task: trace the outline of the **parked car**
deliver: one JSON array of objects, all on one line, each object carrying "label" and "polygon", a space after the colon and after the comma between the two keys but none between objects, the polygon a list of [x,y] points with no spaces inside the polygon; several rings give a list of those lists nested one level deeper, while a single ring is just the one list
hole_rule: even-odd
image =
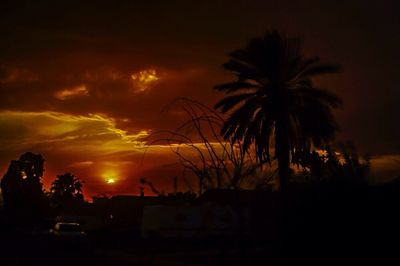
[{"label": "parked car", "polygon": [[86,242],[87,240],[87,234],[82,230],[81,225],[77,223],[57,222],[53,228],[49,230],[50,235],[51,235],[62,241],[81,242]]}]

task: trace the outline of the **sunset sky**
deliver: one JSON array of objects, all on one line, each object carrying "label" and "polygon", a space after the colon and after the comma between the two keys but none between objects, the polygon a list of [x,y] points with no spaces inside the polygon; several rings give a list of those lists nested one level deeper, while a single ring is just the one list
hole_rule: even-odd
[{"label": "sunset sky", "polygon": [[44,181],[47,187],[56,174],[70,171],[83,180],[87,198],[101,193],[114,194],[139,193],[139,177],[149,178],[166,192],[170,191],[173,176],[181,173],[175,157],[166,146],[158,145],[150,148],[143,162],[144,138],[158,129],[174,129],[184,118],[181,112],[163,113],[162,109],[176,97],[187,97],[211,106],[222,96],[211,89],[215,85],[234,78],[221,67],[230,51],[243,46],[249,38],[263,35],[267,29],[277,29],[291,36],[303,36],[306,55],[320,55],[323,61],[339,63],[344,67],[339,75],[322,77],[314,81],[321,87],[330,89],[343,98],[344,108],[336,113],[342,130],[338,137],[343,140],[353,140],[360,151],[373,154],[373,173],[377,178],[388,179],[400,174],[399,72],[400,68],[400,3],[396,1],[322,1],[249,1],[217,0],[213,1],[8,1],[2,1],[0,7],[0,175],[5,172],[10,161],[26,151],[41,153],[46,159]]}]

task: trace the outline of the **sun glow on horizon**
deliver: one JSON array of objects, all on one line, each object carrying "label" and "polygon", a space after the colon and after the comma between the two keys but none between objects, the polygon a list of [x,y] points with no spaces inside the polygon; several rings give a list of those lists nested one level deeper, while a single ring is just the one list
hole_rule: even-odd
[{"label": "sun glow on horizon", "polygon": [[116,171],[112,169],[113,170],[106,170],[102,175],[103,178],[106,183],[111,185],[116,183],[118,179],[118,175]]},{"label": "sun glow on horizon", "polygon": [[113,178],[108,178],[110,179],[107,179],[106,183],[107,181],[107,184],[113,184],[117,181]]}]

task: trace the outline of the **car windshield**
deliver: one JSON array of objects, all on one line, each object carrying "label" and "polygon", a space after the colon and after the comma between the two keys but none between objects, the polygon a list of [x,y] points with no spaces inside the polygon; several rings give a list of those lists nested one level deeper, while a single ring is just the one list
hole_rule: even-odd
[{"label": "car windshield", "polygon": [[59,224],[58,230],[60,231],[71,232],[77,232],[81,231],[81,229],[79,225],[77,224]]}]

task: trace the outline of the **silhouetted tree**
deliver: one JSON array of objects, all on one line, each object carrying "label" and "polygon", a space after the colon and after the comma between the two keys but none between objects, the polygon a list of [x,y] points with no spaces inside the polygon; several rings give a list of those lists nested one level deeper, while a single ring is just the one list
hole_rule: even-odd
[{"label": "silhouetted tree", "polygon": [[63,173],[65,174],[58,175],[56,179],[52,184],[50,191],[51,195],[51,199],[54,205],[58,207],[65,208],[79,206],[79,204],[83,203],[83,197],[82,184],[80,180],[71,173]]},{"label": "silhouetted tree", "polygon": [[20,156],[18,160],[12,160],[6,173],[1,180],[1,187],[4,203],[4,207],[15,214],[34,217],[36,216],[40,216],[45,204],[45,198],[41,180],[44,170],[44,160],[41,154],[34,154],[31,152],[27,152]]},{"label": "silhouetted tree", "polygon": [[220,133],[220,130],[224,120],[216,111],[198,102],[184,98],[180,98],[170,104],[171,107],[176,108],[184,113],[188,117],[174,131],[164,130],[155,132],[148,138],[150,145],[159,142],[167,142],[170,146],[172,152],[176,154],[185,170],[188,170],[199,178],[199,196],[204,190],[215,188],[225,188],[236,189],[244,186],[244,182],[248,177],[256,174],[258,168],[250,153],[244,150],[241,142],[230,139],[224,140]]},{"label": "silhouetted tree", "polygon": [[302,41],[298,38],[288,38],[275,31],[267,32],[264,37],[251,39],[245,48],[230,52],[230,60],[223,65],[225,69],[234,73],[237,77],[236,81],[214,86],[216,90],[224,92],[228,95],[214,106],[224,113],[230,113],[224,124],[221,131],[225,139],[242,140],[244,150],[248,149],[251,143],[255,144],[257,158],[260,164],[270,162],[271,140],[274,141],[275,155],[278,165],[281,189],[284,189],[290,174],[290,157],[295,153],[308,154],[313,146],[321,146],[332,139],[337,128],[331,109],[341,105],[341,100],[334,94],[314,86],[311,78],[317,75],[338,72],[339,66],[321,63],[318,57],[306,59],[302,53]]},{"label": "silhouetted tree", "polygon": [[318,152],[314,151],[305,156],[304,155],[300,157],[294,156],[294,162],[303,169],[301,172],[296,174],[296,178],[301,182],[311,182],[311,183],[324,181],[333,182],[339,182],[349,184],[367,184],[370,170],[370,159],[368,155],[360,156],[354,146],[351,142],[337,144],[336,148],[328,146],[322,151]]},{"label": "silhouetted tree", "polygon": [[[141,184],[141,185],[145,186],[143,185],[148,185],[148,186],[152,192],[158,196],[164,196],[164,193],[157,189],[152,182],[147,180],[144,178],[140,178],[139,181]],[[143,188],[144,190],[144,187]]]}]

